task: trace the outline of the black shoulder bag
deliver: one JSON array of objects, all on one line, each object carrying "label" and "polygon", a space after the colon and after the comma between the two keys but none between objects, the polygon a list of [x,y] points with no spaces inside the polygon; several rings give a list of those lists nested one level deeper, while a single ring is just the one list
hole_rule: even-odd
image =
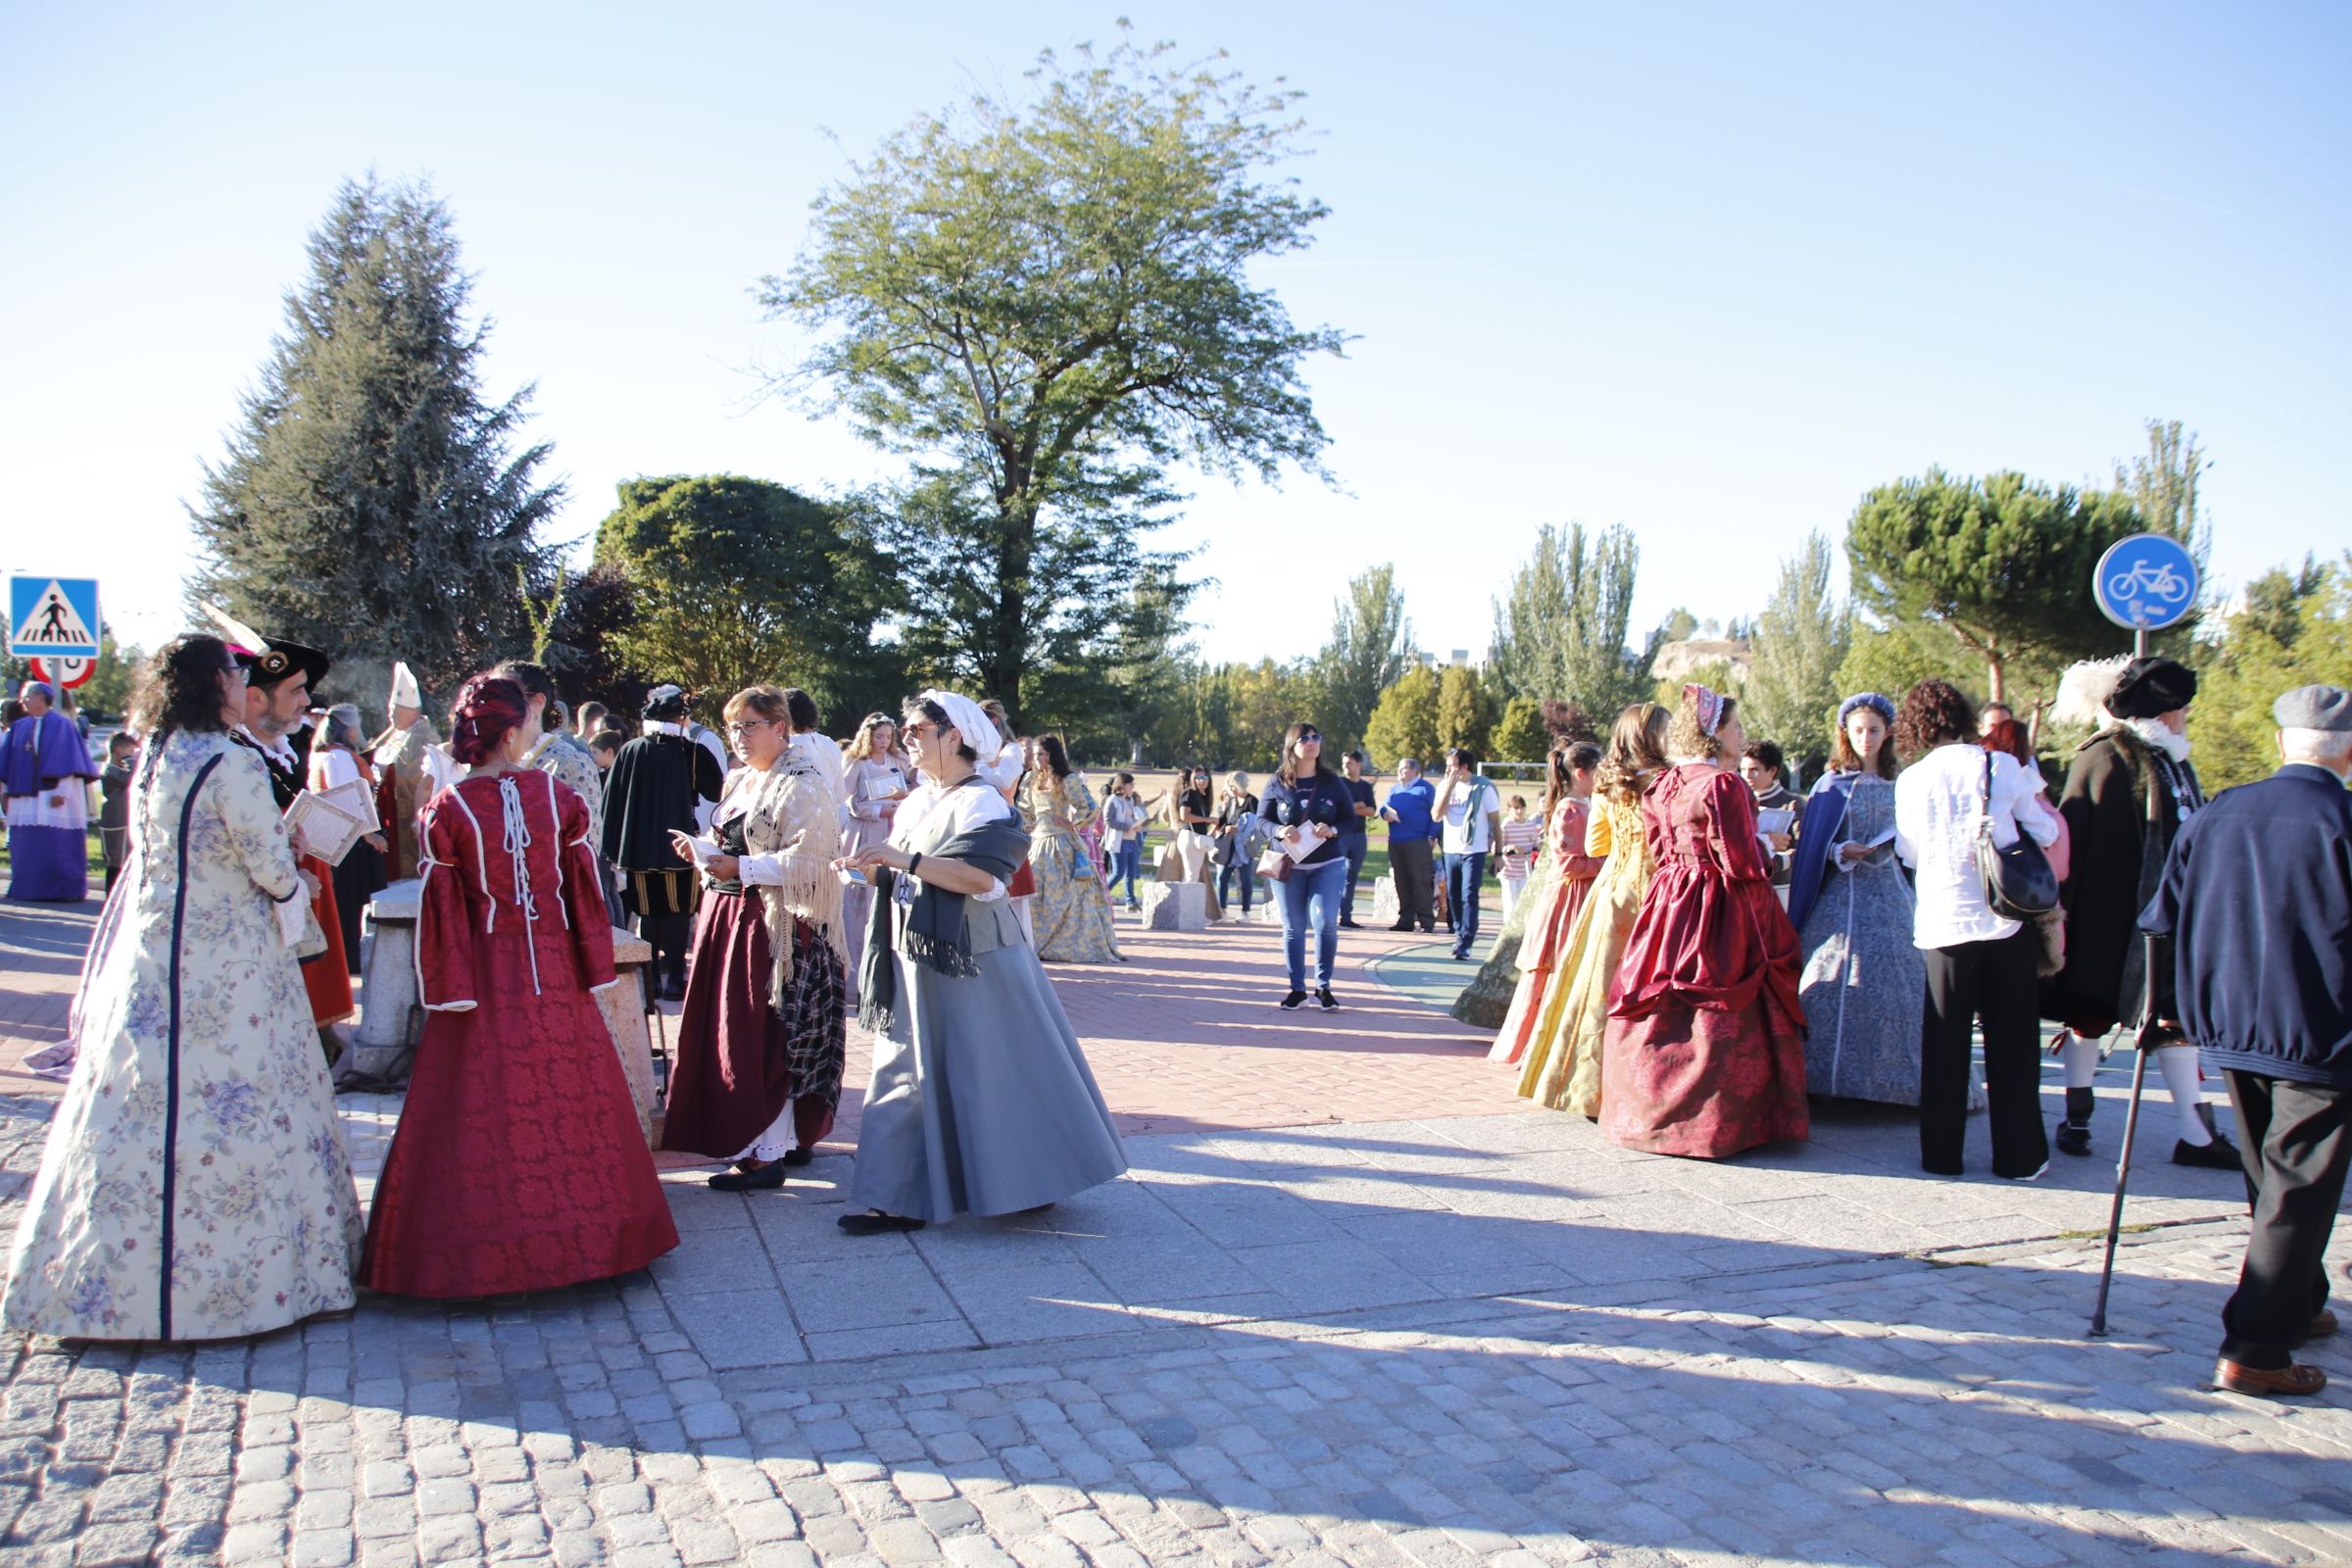
[{"label": "black shoulder bag", "polygon": [[2059,885],[2043,851],[2020,825],[2015,842],[2006,849],[1996,847],[1989,811],[1990,751],[1984,753],[1984,772],[1981,790],[1983,809],[1976,849],[1978,869],[1987,903],[1995,914],[2009,920],[2030,921],[2059,906]]}]

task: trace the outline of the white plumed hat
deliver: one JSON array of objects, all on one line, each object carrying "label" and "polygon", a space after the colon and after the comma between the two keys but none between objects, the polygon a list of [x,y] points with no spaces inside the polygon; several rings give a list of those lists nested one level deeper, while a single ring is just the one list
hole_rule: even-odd
[{"label": "white plumed hat", "polygon": [[419,685],[414,672],[404,662],[395,662],[393,665],[390,704],[396,708],[421,709],[423,704]]},{"label": "white plumed hat", "polygon": [[2069,729],[2094,729],[2108,721],[2105,706],[2119,673],[2132,660],[2129,654],[2106,659],[2083,661],[2071,665],[2062,676],[2058,693],[2047,716],[2050,725]]}]

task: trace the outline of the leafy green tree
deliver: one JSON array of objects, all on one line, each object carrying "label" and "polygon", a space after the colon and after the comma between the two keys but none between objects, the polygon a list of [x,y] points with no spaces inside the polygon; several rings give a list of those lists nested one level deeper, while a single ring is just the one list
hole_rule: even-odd
[{"label": "leafy green tree", "polygon": [[1859,692],[1878,692],[1897,703],[1920,679],[1946,678],[1964,689],[1973,689],[1983,672],[1973,656],[1943,625],[1927,622],[1884,628],[1856,622],[1846,657],[1840,662],[1835,680],[1841,697]]},{"label": "leafy green tree", "polygon": [[87,712],[120,715],[125,712],[146,658],[138,645],[119,646],[110,627],[102,626],[99,658],[90,677],[76,693],[77,705]]},{"label": "leafy green tree", "polygon": [[2143,529],[2143,520],[2125,495],[2044,485],[2012,471],[1964,480],[1932,468],[1925,476],[1883,485],[1864,497],[1849,525],[1847,549],[1855,599],[1884,625],[1927,620],[1943,626],[1983,664],[1989,698],[2006,700],[2008,667],[2022,658],[2060,662],[2111,651],[2115,634],[2092,605],[2091,580],[2098,558],[2112,542]]},{"label": "leafy green tree", "polygon": [[1438,735],[1441,746],[1466,746],[1482,758],[1488,758],[1494,716],[1494,707],[1474,667],[1448,664],[1439,675]]},{"label": "leafy green tree", "polygon": [[613,639],[615,653],[634,669],[720,701],[750,683],[770,682],[798,685],[825,704],[859,686],[878,613],[879,584],[871,559],[857,539],[841,528],[836,511],[777,483],[727,475],[633,479],[616,486],[618,504],[597,529],[597,563],[623,571],[632,591],[633,618]]},{"label": "leafy green tree", "polygon": [[219,465],[205,466],[201,502],[189,508],[201,556],[190,598],[215,599],[259,629],[321,647],[341,662],[408,660],[429,685],[445,689],[465,674],[531,645],[520,583],[542,596],[553,581],[554,556],[538,534],[564,497],[563,485],[534,482],[548,446],[516,448],[531,388],[492,405],[482,393],[481,365],[489,323],[467,321],[471,291],[447,207],[421,183],[380,187],[373,177],[345,183],[309,244],[309,275],[285,297],[285,320]]},{"label": "leafy green tree", "polygon": [[1392,771],[1400,758],[1415,757],[1427,767],[1434,765],[1443,746],[1440,718],[1441,682],[1437,671],[1427,664],[1415,664],[1381,695],[1367,728],[1366,748],[1377,770]]},{"label": "leafy green tree", "polygon": [[[1259,90],[1213,63],[1177,66],[1166,46],[1121,41],[1101,60],[1086,46],[1071,63],[1044,53],[1022,100],[981,89],[956,110],[919,118],[816,198],[809,244],[787,273],[760,281],[760,303],[823,337],[785,387],[817,388],[874,444],[927,463],[914,488],[948,487],[905,515],[909,533],[892,543],[902,565],[937,563],[970,579],[970,595],[918,598],[914,612],[928,619],[946,597],[969,605],[971,673],[1018,715],[1032,671],[1057,656],[1039,639],[1074,602],[1100,595],[1101,577],[1051,570],[1053,518],[1102,531],[1122,504],[1162,493],[1160,478],[1179,460],[1220,474],[1275,476],[1287,464],[1321,477],[1326,440],[1302,379],[1306,359],[1345,348],[1340,331],[1296,326],[1279,297],[1250,279],[1255,264],[1301,249],[1326,210],[1278,172],[1303,146],[1291,93]],[[1129,504],[1125,531],[1152,525]],[[922,557],[904,547],[927,536]]]},{"label": "leafy green tree", "polygon": [[1514,570],[1504,598],[1497,603],[1489,665],[1502,696],[1560,699],[1591,711],[1610,713],[1648,692],[1648,658],[1658,639],[1653,636],[1642,655],[1630,653],[1627,642],[1640,551],[1631,529],[1619,524],[1590,537],[1581,522],[1563,528],[1542,527],[1530,558]]},{"label": "leafy green tree", "polygon": [[2201,476],[2213,465],[2193,433],[2185,433],[2182,421],[2147,419],[2144,423],[2148,452],[2116,466],[2116,490],[2129,498],[2147,529],[2170,536],[2186,546],[2199,565],[2201,582],[2210,547],[2210,523],[2201,509]]},{"label": "leafy green tree", "polygon": [[562,692],[578,702],[599,701],[627,720],[639,712],[646,691],[657,682],[630,663],[622,651],[622,642],[637,620],[635,591],[626,570],[615,562],[594,563],[587,571],[567,574],[549,627],[545,660]]},{"label": "leafy green tree", "polygon": [[1231,765],[1261,771],[1277,766],[1282,737],[1290,723],[1300,721],[1320,722],[1315,711],[1318,691],[1310,668],[1302,662],[1283,663],[1267,659],[1253,665],[1236,666]]},{"label": "leafy green tree", "polygon": [[1518,696],[1508,702],[1493,732],[1491,743],[1496,760],[1531,761],[1545,759],[1553,742],[1546,727],[1541,704],[1533,699]]},{"label": "leafy green tree", "polygon": [[1321,691],[1319,722],[1327,736],[1327,748],[1334,757],[1361,743],[1378,697],[1402,674],[1415,656],[1412,629],[1392,564],[1370,567],[1350,580],[1346,596],[1336,601],[1333,633],[1316,660],[1315,672]]},{"label": "leafy green tree", "polygon": [[1852,643],[1851,609],[1834,599],[1830,585],[1834,557],[1829,539],[1817,532],[1809,535],[1796,555],[1782,562],[1776,586],[1755,627],[1750,670],[1741,692],[1747,733],[1776,739],[1810,778],[1826,763],[1837,706],[1841,699],[1837,676]]},{"label": "leafy green tree", "polygon": [[[1130,587],[1127,611],[1112,626],[1102,679],[1089,690],[1069,681],[1065,698],[1048,689],[1030,707],[1048,724],[1057,707],[1073,711],[1057,721],[1075,726],[1085,722],[1090,741],[1097,731],[1115,751],[1089,746],[1088,755],[1124,758],[1129,766],[1141,764],[1152,737],[1184,726],[1185,675],[1192,650],[1182,644],[1183,607],[1190,593],[1169,564],[1150,572]],[[1037,686],[1064,685],[1049,675],[1041,677]]]},{"label": "leafy green tree", "polygon": [[2249,587],[2247,608],[2229,617],[2225,634],[2203,659],[2199,694],[2189,712],[2189,732],[2200,776],[2210,791],[2266,777],[2278,763],[2272,705],[2283,691],[2311,683],[2341,684],[2352,669],[2352,553],[2328,564],[2275,569]]}]

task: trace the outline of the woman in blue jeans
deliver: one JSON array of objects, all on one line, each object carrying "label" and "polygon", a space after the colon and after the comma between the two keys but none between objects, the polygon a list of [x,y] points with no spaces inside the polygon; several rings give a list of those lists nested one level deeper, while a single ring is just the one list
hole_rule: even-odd
[{"label": "woman in blue jeans", "polygon": [[1218,903],[1230,910],[1229,888],[1238,874],[1242,893],[1242,913],[1247,919],[1258,887],[1252,858],[1242,853],[1240,828],[1244,819],[1259,815],[1259,799],[1250,791],[1250,775],[1237,770],[1227,776],[1226,789],[1214,814],[1212,839],[1225,847],[1229,858],[1218,873],[1216,895]]},{"label": "woman in blue jeans", "polygon": [[1125,905],[1131,911],[1140,907],[1137,893],[1149,809],[1137,794],[1133,772],[1118,772],[1112,792],[1103,804],[1104,844],[1112,858],[1107,887],[1115,903],[1119,884],[1125,882]]},{"label": "woman in blue jeans", "polygon": [[1304,943],[1310,915],[1317,938],[1314,998],[1323,1011],[1336,1010],[1339,1004],[1330,990],[1348,864],[1339,840],[1339,824],[1353,813],[1353,800],[1339,775],[1322,762],[1322,738],[1314,724],[1293,723],[1285,733],[1280,766],[1261,799],[1259,814],[1275,823],[1278,838],[1290,847],[1313,841],[1316,847],[1292,866],[1278,888],[1283,913],[1285,959],[1291,988],[1279,1005],[1292,1010],[1305,1003]]}]

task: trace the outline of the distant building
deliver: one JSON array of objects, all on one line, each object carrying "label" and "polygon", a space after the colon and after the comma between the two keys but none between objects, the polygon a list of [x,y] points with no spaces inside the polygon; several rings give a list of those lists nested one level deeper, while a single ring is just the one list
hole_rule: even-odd
[{"label": "distant building", "polygon": [[1743,684],[1749,672],[1753,658],[1751,645],[1743,640],[1716,638],[1692,638],[1661,644],[1652,666],[1653,677],[1663,681],[1679,681],[1705,666],[1719,662],[1729,664],[1736,684]]}]

